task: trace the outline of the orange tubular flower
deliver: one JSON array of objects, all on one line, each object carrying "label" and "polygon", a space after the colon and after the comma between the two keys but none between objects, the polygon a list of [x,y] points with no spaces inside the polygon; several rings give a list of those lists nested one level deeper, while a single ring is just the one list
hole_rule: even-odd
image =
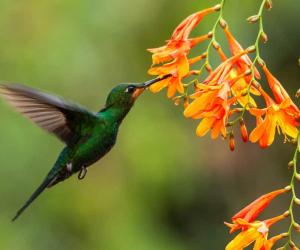
[{"label": "orange tubular flower", "polygon": [[271,248],[275,243],[275,242],[284,237],[284,235],[277,236],[272,238],[268,240],[268,236],[269,228],[275,223],[287,217],[284,214],[264,221],[258,221],[249,223],[239,218],[236,222],[241,228],[246,228],[242,231],[224,248],[227,250],[242,250],[246,248],[254,242],[255,242],[253,250],[271,250]]},{"label": "orange tubular flower", "polygon": [[184,113],[185,117],[196,119],[200,119],[203,118],[197,128],[196,133],[199,136],[203,136],[211,129],[211,136],[214,140],[220,134],[225,138],[227,134],[226,126],[230,112],[231,105],[237,101],[236,97],[230,98],[231,89],[230,88],[230,81],[229,74],[236,62],[240,60],[242,56],[249,52],[245,50],[221,63],[204,81],[203,84],[197,84],[197,91],[189,97],[195,100],[185,109]]},{"label": "orange tubular flower", "polygon": [[154,93],[156,93],[163,89],[163,88],[168,87],[167,96],[170,98],[174,96],[176,92],[183,93],[184,89],[182,82],[183,78],[188,76],[193,72],[189,70],[189,66],[206,57],[204,55],[193,58],[189,60],[184,56],[179,57],[169,63],[157,67],[153,67],[147,72],[151,75],[157,75],[160,77],[170,74],[172,76],[150,86],[150,90]]},{"label": "orange tubular flower", "polygon": [[229,83],[224,83],[219,85],[213,86],[202,84],[198,84],[198,91],[190,97],[193,98],[197,98],[185,109],[184,114],[185,116],[190,118],[197,119],[203,118],[197,128],[196,132],[198,136],[202,136],[206,134],[212,128],[211,136],[214,140],[221,133],[223,137],[226,137],[226,127],[230,106],[234,101],[233,99],[229,100],[228,98],[230,91]]},{"label": "orange tubular flower", "polygon": [[[168,40],[166,45],[161,47],[147,50],[153,53],[152,58],[153,64],[150,70],[149,69],[149,74],[163,76],[168,74],[172,74],[172,77],[167,80],[162,81],[155,84],[151,86],[150,90],[156,93],[157,92],[166,87],[168,87],[168,97],[175,96],[176,90],[181,93],[183,92],[183,87],[181,81],[182,79],[190,74],[190,64],[187,56],[192,48],[203,41],[204,41],[212,37],[211,33],[198,37],[194,38],[188,38],[193,29],[197,26],[204,16],[215,11],[219,10],[220,6],[219,5],[200,11],[189,16],[183,21],[180,23],[173,33],[170,40]],[[164,63],[168,63],[157,67],[153,67],[153,65],[164,64]]]},{"label": "orange tubular flower", "polygon": [[195,38],[189,39],[189,36],[193,29],[197,26],[204,16],[219,9],[215,6],[198,12],[193,14],[189,16],[177,26],[172,35],[170,40],[168,40],[166,45],[161,47],[147,50],[153,53],[152,60],[153,58],[153,64],[158,64],[167,62],[180,56],[186,56],[192,48],[199,43],[211,37],[211,34],[207,34],[203,36]]},{"label": "orange tubular flower", "polygon": [[[234,56],[242,52],[243,50],[242,46],[237,41],[229,30],[228,26],[226,25],[224,29],[224,31],[228,41],[231,54]],[[252,66],[252,62],[248,55],[243,55],[241,59],[237,64],[238,74],[246,72],[249,68],[250,70]],[[255,77],[259,79],[260,79],[260,75],[257,69],[255,68],[254,67]]]},{"label": "orange tubular flower", "polygon": [[[282,92],[279,92],[277,88],[276,89],[274,84],[272,91],[276,90],[277,100],[280,96],[280,103],[276,102],[266,93],[260,88],[260,91],[266,102],[267,108],[262,109],[252,108],[250,109],[250,113],[255,116],[257,120],[257,124],[256,128],[252,131],[249,138],[251,142],[255,142],[259,141],[260,146],[264,148],[272,144],[274,140],[276,127],[279,133],[282,132],[286,140],[288,137],[296,139],[298,135],[298,130],[300,114],[299,110],[292,101],[288,95],[284,96],[281,96]],[[262,118],[264,115],[264,119]]]},{"label": "orange tubular flower", "polygon": [[248,205],[239,212],[232,217],[232,221],[234,224],[225,223],[231,228],[230,233],[232,233],[237,230],[241,228],[240,224],[236,224],[235,222],[240,219],[241,219],[246,222],[253,222],[264,209],[268,206],[271,201],[279,195],[288,191],[290,190],[288,188],[285,188],[277,190],[263,195]]}]

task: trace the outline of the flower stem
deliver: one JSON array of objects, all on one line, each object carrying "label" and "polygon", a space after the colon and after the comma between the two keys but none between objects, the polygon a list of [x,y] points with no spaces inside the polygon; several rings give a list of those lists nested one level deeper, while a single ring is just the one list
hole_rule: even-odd
[{"label": "flower stem", "polygon": [[[295,182],[297,179],[298,174],[297,171],[297,159],[299,151],[298,150],[299,144],[299,140],[297,140],[297,145],[292,161],[290,162],[293,169],[293,173],[291,179],[290,185],[292,193],[292,197],[290,203],[288,211],[289,211],[290,217],[290,224],[287,232],[288,236],[288,240],[284,246],[285,250],[288,246],[292,246],[296,243],[293,242],[293,229],[294,229],[296,225],[298,225],[295,219],[294,212],[294,206],[296,201],[297,203],[298,199],[295,190]],[[299,129],[298,136],[299,138],[300,136],[300,131]]]}]

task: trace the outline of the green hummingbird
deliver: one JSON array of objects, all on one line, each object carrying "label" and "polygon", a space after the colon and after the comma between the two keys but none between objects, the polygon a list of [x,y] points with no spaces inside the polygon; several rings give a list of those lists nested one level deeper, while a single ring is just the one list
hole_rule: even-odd
[{"label": "green hummingbird", "polygon": [[52,168],[45,178],[42,183],[18,211],[12,221],[15,221],[24,211],[45,189],[53,186],[60,182],[65,180],[74,174],[78,172],[78,179],[83,179],[87,172],[87,168],[100,159],[109,152],[116,142],[119,126],[132,107],[138,96],[149,86],[167,77],[158,78],[139,84],[121,84],[112,89],[107,98],[105,107],[98,112],[92,112],[81,106],[72,102],[68,102],[59,97],[51,95],[20,85],[0,85],[0,94],[14,107],[26,117],[45,130],[55,135],[66,144]]}]

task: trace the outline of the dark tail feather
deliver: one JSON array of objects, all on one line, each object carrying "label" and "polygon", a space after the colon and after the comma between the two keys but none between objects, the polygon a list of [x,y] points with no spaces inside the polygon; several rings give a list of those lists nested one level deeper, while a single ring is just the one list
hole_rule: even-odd
[{"label": "dark tail feather", "polygon": [[19,209],[17,213],[13,219],[12,218],[12,222],[16,220],[25,210],[40,194],[44,191],[53,180],[55,178],[51,178],[47,177],[44,181],[36,190],[30,197],[26,202],[21,209]]}]

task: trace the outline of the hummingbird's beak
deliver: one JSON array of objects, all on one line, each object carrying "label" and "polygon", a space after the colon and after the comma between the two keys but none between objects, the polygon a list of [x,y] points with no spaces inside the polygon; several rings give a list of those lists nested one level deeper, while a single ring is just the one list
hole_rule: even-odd
[{"label": "hummingbird's beak", "polygon": [[136,86],[138,89],[142,89],[140,88],[144,89],[147,88],[155,83],[159,82],[160,81],[164,80],[170,77],[171,75],[169,74],[167,75],[166,75],[162,77],[158,77],[154,79],[147,81]]},{"label": "hummingbird's beak", "polygon": [[136,89],[134,93],[133,94],[133,98],[135,99],[140,95],[142,94],[144,90],[153,84],[168,78],[172,75],[164,75],[166,76],[156,78],[145,82],[140,84],[136,85]]}]

